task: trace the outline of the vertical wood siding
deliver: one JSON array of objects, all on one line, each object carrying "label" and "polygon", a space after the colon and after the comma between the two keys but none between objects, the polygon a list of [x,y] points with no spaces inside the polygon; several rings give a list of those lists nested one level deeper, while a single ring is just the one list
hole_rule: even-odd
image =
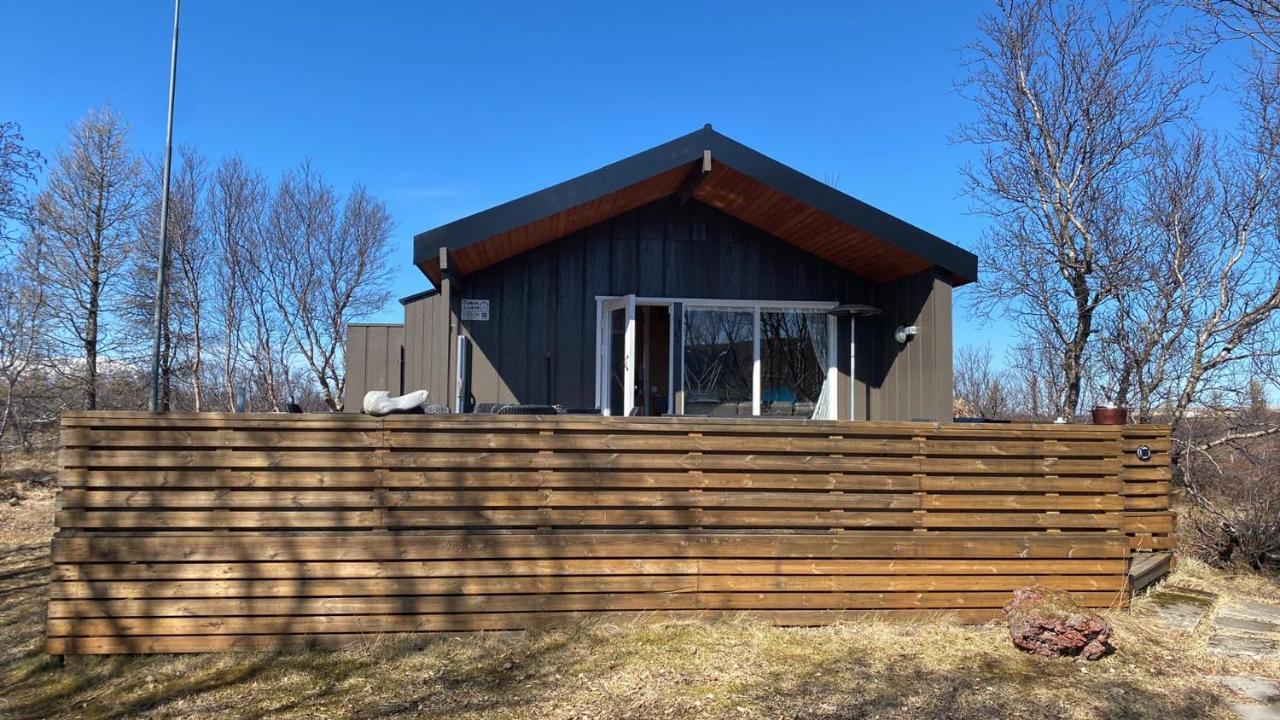
[{"label": "vertical wood siding", "polygon": [[390,324],[350,324],[347,329],[346,359],[345,363],[346,377],[344,391],[344,410],[348,412],[360,412],[363,398],[366,392],[377,390],[389,390],[393,395],[402,394],[401,359],[405,326]]},{"label": "vertical wood siding", "polygon": [[405,391],[428,390],[430,403],[449,404],[446,388],[441,381],[445,372],[440,366],[443,358],[439,350],[441,333],[440,326],[439,295],[429,295],[405,304]]},{"label": "vertical wood siding", "polygon": [[[952,418],[953,386],[952,287],[935,271],[927,271],[877,287],[877,304],[884,311],[877,321],[868,322],[870,332],[865,341],[872,357],[871,369],[876,376],[870,379],[870,420],[915,420],[944,421]],[[920,333],[905,344],[898,343],[894,337],[896,327],[916,325]]]},{"label": "vertical wood siding", "polygon": [[[641,296],[851,302],[872,302],[874,288],[869,282],[696,201],[680,207],[663,200],[586,229],[485,270],[461,278],[461,297],[491,300],[489,322],[462,321],[462,332],[473,341],[472,386],[475,402],[555,402],[571,406],[592,406],[594,399],[596,296],[634,293]],[[548,355],[552,388],[547,387]]]},{"label": "vertical wood siding", "polygon": [[[652,297],[811,301],[873,304],[885,311],[882,317],[859,321],[856,419],[950,420],[952,409],[951,285],[933,270],[884,285],[876,284],[699,202],[691,201],[681,206],[666,198],[585,229],[481,271],[459,278],[453,293],[461,298],[490,300],[489,321],[460,321],[462,334],[472,340],[472,402],[553,403],[585,408],[594,405],[596,297],[629,294]],[[406,305],[406,390],[428,388],[435,402],[446,402],[447,379],[440,367],[455,349],[441,346],[439,296],[431,296]],[[892,332],[899,324],[918,325],[921,334],[904,347],[893,341]],[[848,386],[841,382],[841,407],[847,407]]]}]

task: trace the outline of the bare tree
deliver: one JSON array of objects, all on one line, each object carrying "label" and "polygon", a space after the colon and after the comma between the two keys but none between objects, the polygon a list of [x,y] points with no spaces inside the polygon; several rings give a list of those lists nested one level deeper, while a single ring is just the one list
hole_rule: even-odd
[{"label": "bare tree", "polygon": [[1143,419],[1159,414],[1179,426],[1191,409],[1217,390],[1241,400],[1253,372],[1272,366],[1280,353],[1275,317],[1280,308],[1280,194],[1275,187],[1280,164],[1280,127],[1266,127],[1280,97],[1269,97],[1271,85],[1255,85],[1245,126],[1247,140],[1235,148],[1216,151],[1195,135],[1178,150],[1167,149],[1159,154],[1157,166],[1145,181],[1148,211],[1144,223],[1147,254],[1130,265],[1140,282],[1117,300],[1113,324],[1106,334],[1114,359],[1112,372],[1122,402],[1133,404]]},{"label": "bare tree", "polygon": [[1006,375],[995,367],[990,345],[966,345],[956,351],[954,374],[955,396],[959,414],[988,418],[1000,418],[1008,416],[1012,410]]},{"label": "bare tree", "polygon": [[3,465],[3,442],[12,422],[18,415],[17,389],[37,363],[45,359],[45,345],[40,322],[45,302],[43,289],[34,270],[38,269],[42,252],[38,242],[29,239],[13,258],[9,245],[15,234],[12,224],[29,230],[31,222],[31,201],[27,191],[43,164],[43,158],[36,150],[27,147],[19,126],[12,122],[0,122],[0,381],[4,388],[3,406],[0,410],[0,465]]},{"label": "bare tree", "polygon": [[31,204],[27,187],[35,182],[36,176],[43,164],[43,159],[39,152],[26,146],[20,127],[16,122],[0,122],[0,250],[5,250],[14,237],[10,223],[22,226],[29,225],[31,217]]},{"label": "bare tree", "polygon": [[[212,270],[214,250],[206,233],[204,197],[207,180],[207,160],[191,146],[179,146],[177,153],[177,166],[171,180],[168,236],[171,267],[164,314],[161,320],[160,387],[160,407],[165,411],[177,406],[180,388],[182,405],[200,412],[205,404],[203,361],[207,353],[209,289],[208,276]],[[159,217],[163,188],[161,168],[153,166],[148,181],[146,210],[140,214],[138,230],[138,252],[134,253],[126,307],[127,319],[136,330],[137,345],[140,355],[150,351],[159,245]]]},{"label": "bare tree", "polygon": [[115,309],[118,293],[117,282],[126,265],[143,196],[141,163],[128,146],[128,130],[122,119],[110,109],[98,109],[73,126],[68,147],[58,153],[47,185],[37,198],[35,232],[47,250],[38,280],[44,284],[48,310],[57,340],[80,354],[82,363],[78,373],[85,409],[98,407],[98,366],[100,356],[115,343],[104,322]]},{"label": "bare tree", "polygon": [[379,310],[390,298],[387,290],[389,241],[394,225],[385,206],[358,184],[343,202],[308,161],[282,180],[272,202],[264,233],[259,275],[265,279],[275,310],[292,345],[320,389],[326,407],[334,411],[342,410],[344,379],[342,348],[347,322]]},{"label": "bare tree", "polygon": [[40,261],[40,247],[33,242],[25,246],[20,261],[0,268],[0,380],[4,389],[3,406],[0,410],[0,466],[3,458],[3,440],[17,412],[17,388],[33,368],[46,357],[44,340],[40,324],[44,303],[44,295],[40,284],[31,271]]},{"label": "bare tree", "polygon": [[1210,49],[1214,46],[1238,40],[1247,40],[1256,45],[1262,52],[1274,55],[1280,54],[1280,33],[1276,33],[1280,25],[1280,3],[1275,0],[1174,0],[1169,4],[1188,8],[1200,14],[1206,22],[1192,24],[1187,34],[1191,41],[1191,49],[1198,52]]},{"label": "bare tree", "polygon": [[1057,365],[1044,373],[1062,375],[1061,394],[1052,398],[1052,413],[1073,417],[1079,410],[1099,311],[1118,294],[1117,279],[1107,269],[1124,266],[1141,247],[1129,226],[1132,180],[1140,174],[1149,148],[1161,129],[1183,119],[1190,108],[1185,92],[1195,76],[1180,65],[1166,70],[1163,33],[1147,2],[1138,2],[1118,16],[1079,0],[1057,3],[1046,0],[999,0],[997,10],[981,22],[982,40],[970,46],[964,90],[977,107],[978,119],[960,128],[956,139],[982,147],[982,161],[964,171],[977,210],[993,219],[979,249],[989,268],[977,291],[980,311],[1007,313],[1039,346],[1036,356]]},{"label": "bare tree", "polygon": [[249,385],[249,342],[256,315],[249,309],[252,304],[265,302],[265,296],[250,294],[254,285],[253,258],[259,244],[268,191],[266,180],[237,157],[222,161],[211,174],[205,202],[209,239],[213,254],[217,259],[208,275],[215,300],[209,309],[218,333],[219,379],[225,409],[235,410],[237,388]]},{"label": "bare tree", "polygon": [[[252,300],[247,304],[248,315],[251,320],[249,350],[251,368],[249,385],[253,394],[252,401],[254,410],[279,410],[292,394],[295,386],[294,375],[290,362],[290,336],[285,324],[274,310],[271,293],[273,289],[272,284],[265,274],[256,270],[247,275],[247,289]],[[262,261],[260,256],[251,256],[256,264]]]},{"label": "bare tree", "polygon": [[207,279],[214,265],[214,252],[206,233],[207,220],[204,214],[203,202],[206,186],[206,160],[193,147],[180,148],[180,171],[174,188],[181,201],[176,205],[182,210],[174,217],[173,252],[174,301],[171,306],[188,321],[189,341],[186,368],[190,376],[193,408],[197,413],[204,409],[205,395],[202,382],[203,364],[209,332]]},{"label": "bare tree", "polygon": [[1212,551],[1207,555],[1224,562],[1238,555],[1257,568],[1280,549],[1280,525],[1274,517],[1280,498],[1274,479],[1274,443],[1280,424],[1258,391],[1260,377],[1274,385],[1280,353],[1280,182],[1280,41],[1280,11],[1267,0],[1188,0],[1172,3],[1201,11],[1203,23],[1190,28],[1192,57],[1215,44],[1244,38],[1251,42],[1252,57],[1235,86],[1243,116],[1237,132],[1214,138],[1192,127],[1178,134],[1161,131],[1145,147],[1147,171],[1130,182],[1137,195],[1126,218],[1144,251],[1108,268],[1103,275],[1125,291],[1115,293],[1100,324],[1099,372],[1117,403],[1134,406],[1140,418],[1170,421],[1174,428],[1174,452],[1183,484],[1196,505],[1186,516]]}]

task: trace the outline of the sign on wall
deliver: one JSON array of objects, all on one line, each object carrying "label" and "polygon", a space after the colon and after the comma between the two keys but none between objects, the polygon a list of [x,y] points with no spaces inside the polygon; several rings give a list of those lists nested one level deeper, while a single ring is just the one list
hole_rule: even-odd
[{"label": "sign on wall", "polygon": [[463,299],[461,306],[461,318],[465,321],[489,321],[490,301],[487,299]]}]

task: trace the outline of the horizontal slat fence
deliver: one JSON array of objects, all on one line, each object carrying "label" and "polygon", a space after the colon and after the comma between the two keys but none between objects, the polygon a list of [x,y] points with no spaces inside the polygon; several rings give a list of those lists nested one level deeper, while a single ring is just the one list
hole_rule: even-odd
[{"label": "horizontal slat fence", "polygon": [[963,425],[644,418],[491,416],[185,415],[97,412],[64,415],[61,492],[48,623],[49,653],[177,652],[345,643],[371,633],[518,629],[585,616],[628,619],[707,617],[743,612],[780,624],[818,624],[849,616],[921,617],[944,613],[968,622],[995,618],[1013,589],[1035,582],[1068,590],[1089,607],[1123,603],[1130,544],[1150,534],[1165,476],[1128,460],[1132,443],[1167,449],[1167,430],[1155,426]]},{"label": "horizontal slat fence", "polygon": [[[1130,425],[1123,427],[1121,480],[1124,484],[1123,494],[1126,513],[1125,528],[1134,551],[1167,551],[1173,548],[1174,515],[1170,510],[1172,474],[1170,427],[1161,425]],[[1144,461],[1138,458],[1137,450],[1144,445],[1151,451],[1151,459]]]}]

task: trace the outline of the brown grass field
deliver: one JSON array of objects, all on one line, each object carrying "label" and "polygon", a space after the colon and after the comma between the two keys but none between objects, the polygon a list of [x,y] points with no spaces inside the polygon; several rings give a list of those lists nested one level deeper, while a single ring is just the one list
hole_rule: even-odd
[{"label": "brown grass field", "polygon": [[[42,652],[54,490],[27,482],[47,474],[46,459],[17,463],[0,480],[0,717],[9,718],[394,718],[813,718],[1235,718],[1228,703],[1242,700],[1205,676],[1236,673],[1280,679],[1280,661],[1222,659],[1206,650],[1207,629],[1182,634],[1119,610],[1107,614],[1117,628],[1117,653],[1096,663],[1035,659],[1013,649],[1003,625],[961,626],[944,622],[909,624],[852,622],[817,628],[776,628],[749,621],[620,625],[592,623],[533,632],[443,637],[375,636],[344,650],[277,653],[70,658],[64,665]],[[1254,575],[1230,576],[1186,560],[1175,577],[1178,583],[1261,600],[1280,601],[1280,583]]]}]

